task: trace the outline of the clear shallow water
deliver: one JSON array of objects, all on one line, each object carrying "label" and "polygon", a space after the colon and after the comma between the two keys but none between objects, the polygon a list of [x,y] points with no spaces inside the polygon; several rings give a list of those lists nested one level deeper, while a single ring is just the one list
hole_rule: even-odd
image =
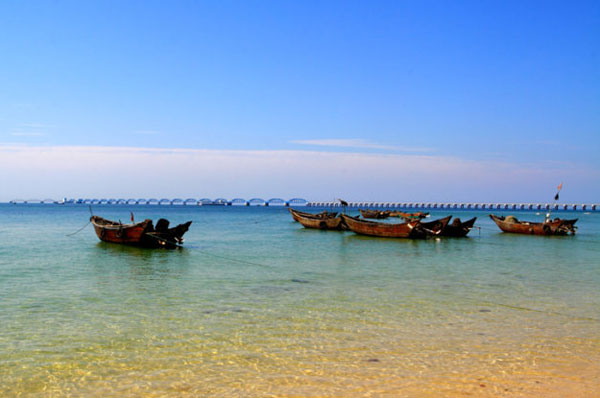
[{"label": "clear shallow water", "polygon": [[[600,214],[560,213],[580,218],[578,235],[571,237],[539,237],[502,234],[484,212],[456,211],[463,220],[478,215],[477,227],[467,239],[414,241],[361,237],[348,232],[329,232],[304,229],[282,208],[191,207],[175,206],[95,206],[96,215],[127,221],[132,210],[137,219],[167,217],[173,224],[193,220],[183,250],[167,251],[139,249],[99,242],[90,226],[68,238],[89,220],[87,206],[0,205],[0,396],[307,396],[462,396],[469,393],[479,396],[595,396],[600,372]],[[541,219],[533,213],[518,212],[519,219]],[[448,212],[436,212],[431,217],[446,216]]]}]

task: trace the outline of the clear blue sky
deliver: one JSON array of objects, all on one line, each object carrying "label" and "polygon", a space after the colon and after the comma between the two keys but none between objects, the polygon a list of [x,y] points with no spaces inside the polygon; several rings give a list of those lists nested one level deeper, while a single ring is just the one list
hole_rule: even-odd
[{"label": "clear blue sky", "polygon": [[[103,195],[77,177],[78,170],[97,167],[75,159],[65,147],[84,153],[98,147],[121,147],[208,151],[182,160],[160,158],[165,169],[186,161],[179,173],[189,173],[179,186],[170,185],[167,177],[157,179],[152,193],[146,190],[148,180],[141,174],[112,175],[114,183],[125,194],[212,196],[235,195],[237,185],[244,195],[304,196],[315,200],[343,195],[360,200],[545,200],[562,180],[565,194],[572,201],[600,202],[600,1],[421,1],[27,1],[5,1],[0,4],[0,156],[0,201],[23,197]],[[421,180],[431,185],[439,182],[446,191],[435,193],[420,186],[410,199],[402,182],[416,186],[419,168],[396,169],[397,180],[377,194],[374,190],[389,182],[388,176],[363,188],[346,188],[360,168],[377,173],[377,167],[397,167],[414,158],[434,165]],[[320,164],[329,174],[309,169],[315,186],[288,187],[279,180],[269,182],[269,168],[294,167],[288,171],[299,174],[300,162],[280,160],[281,152],[316,163],[322,154],[330,159]],[[252,189],[238,183],[232,163],[256,150],[262,157]],[[230,186],[197,175],[212,173],[218,180],[220,169],[194,163],[193,157],[214,155],[214,162],[228,162]],[[488,185],[469,175],[461,179],[461,171],[476,168],[489,175]],[[355,156],[355,165],[334,172],[337,156]],[[437,177],[435,170],[447,168],[448,162],[456,166],[457,178]],[[55,148],[53,156],[38,157],[39,148]],[[44,160],[39,165],[23,166],[27,157]],[[328,187],[324,178],[339,180],[339,186]]]}]

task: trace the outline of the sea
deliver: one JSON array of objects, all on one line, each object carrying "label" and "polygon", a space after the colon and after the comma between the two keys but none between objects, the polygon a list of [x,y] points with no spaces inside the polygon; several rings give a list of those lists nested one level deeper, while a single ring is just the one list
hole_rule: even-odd
[{"label": "sea", "polygon": [[[364,237],[348,232],[309,230],[294,221],[285,207],[108,205],[0,204],[0,397],[518,397],[600,397],[600,213],[558,212],[554,216],[579,219],[576,236],[544,237],[501,233],[485,211],[432,210],[430,220],[452,214],[464,220],[476,216],[477,222],[467,238],[413,240]],[[182,250],[152,250],[100,242],[89,223],[90,213],[129,223],[132,211],[136,220],[167,218],[173,224],[192,221]],[[543,213],[497,210],[497,214],[512,215],[525,220],[543,220]],[[304,208],[316,212],[324,209]]]}]

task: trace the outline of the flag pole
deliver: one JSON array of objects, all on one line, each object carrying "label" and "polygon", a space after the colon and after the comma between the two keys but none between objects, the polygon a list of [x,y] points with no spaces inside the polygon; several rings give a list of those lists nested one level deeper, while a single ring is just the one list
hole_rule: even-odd
[{"label": "flag pole", "polygon": [[557,192],[554,198],[554,202],[552,206],[548,209],[548,213],[546,215],[545,222],[549,222],[551,217],[551,213],[552,209],[556,204],[559,199],[559,193],[562,188],[562,181],[557,188]]}]

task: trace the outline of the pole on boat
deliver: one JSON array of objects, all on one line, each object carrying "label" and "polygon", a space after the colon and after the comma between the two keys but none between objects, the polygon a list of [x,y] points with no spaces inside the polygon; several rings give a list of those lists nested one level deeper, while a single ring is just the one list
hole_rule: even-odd
[{"label": "pole on boat", "polygon": [[340,198],[337,199],[341,202],[340,203],[343,208],[343,212],[345,215],[346,211],[346,207],[348,206],[348,203]]},{"label": "pole on boat", "polygon": [[549,222],[551,217],[551,213],[552,209],[556,204],[559,199],[559,193],[562,188],[562,181],[557,188],[557,192],[554,198],[554,202],[552,206],[548,209],[548,213],[546,215],[545,222]]}]

